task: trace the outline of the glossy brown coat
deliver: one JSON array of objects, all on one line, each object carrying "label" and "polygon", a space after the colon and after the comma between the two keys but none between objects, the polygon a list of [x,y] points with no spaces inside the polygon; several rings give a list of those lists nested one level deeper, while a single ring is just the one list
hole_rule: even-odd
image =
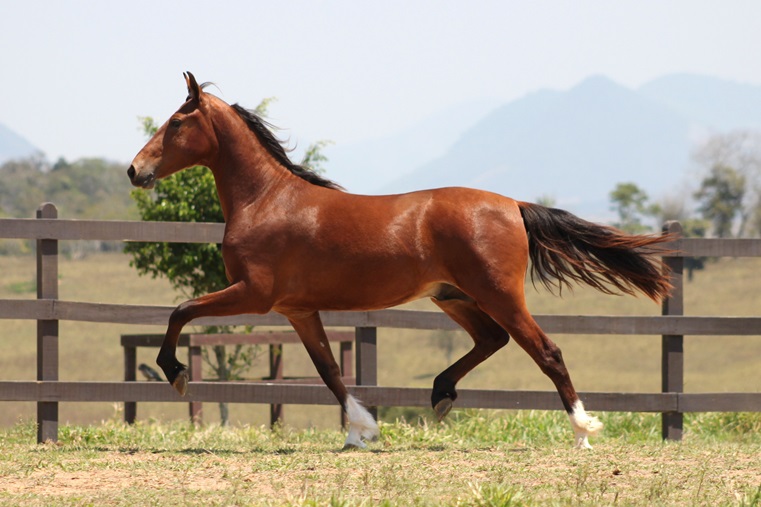
[{"label": "glossy brown coat", "polygon": [[607,291],[610,287],[630,293],[637,289],[656,299],[668,291],[667,278],[645,252],[640,251],[663,240],[659,237],[628,236],[613,229],[589,223],[565,212],[518,201],[492,193],[464,188],[446,188],[386,196],[362,196],[340,191],[335,184],[295,167],[259,128],[255,118],[211,95],[188,73],[186,77],[190,97],[136,156],[128,172],[133,185],[150,188],[156,180],[193,165],[206,165],[213,172],[226,223],[222,252],[230,284],[225,290],[183,303],[174,311],[157,361],[175,387],[183,394],[187,383],[185,368],[174,356],[181,327],[199,317],[276,311],[287,317],[297,331],[323,379],[346,410],[347,394],[320,321],[319,310],[368,310],[384,308],[428,296],[474,338],[474,348],[435,379],[431,402],[441,418],[447,413],[457,395],[454,387],[461,377],[513,338],[554,382],[569,415],[579,401],[557,346],[543,333],[529,313],[524,300],[524,280],[531,257],[534,276],[546,284],[582,281]]}]

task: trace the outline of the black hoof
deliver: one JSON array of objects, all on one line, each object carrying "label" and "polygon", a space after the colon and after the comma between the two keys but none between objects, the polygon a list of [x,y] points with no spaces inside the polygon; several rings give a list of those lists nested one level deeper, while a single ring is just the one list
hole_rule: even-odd
[{"label": "black hoof", "polygon": [[439,422],[443,420],[451,410],[453,406],[453,400],[448,398],[444,398],[436,404],[433,408]]},{"label": "black hoof", "polygon": [[189,376],[187,370],[183,369],[177,374],[176,378],[172,381],[172,385],[177,391],[181,396],[185,396],[187,392],[188,386]]},{"label": "black hoof", "polygon": [[187,392],[189,376],[186,366],[180,363],[174,359],[171,366],[165,367],[163,365],[159,364],[164,372],[168,381],[178,392],[183,397]]},{"label": "black hoof", "polygon": [[454,402],[457,398],[458,394],[455,389],[455,384],[442,375],[441,375],[434,380],[433,390],[431,398],[432,407],[439,421],[442,421],[451,410]]}]

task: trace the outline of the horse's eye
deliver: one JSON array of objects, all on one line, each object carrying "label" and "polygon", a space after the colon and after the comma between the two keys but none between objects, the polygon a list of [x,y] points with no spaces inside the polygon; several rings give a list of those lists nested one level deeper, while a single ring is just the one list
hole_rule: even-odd
[{"label": "horse's eye", "polygon": [[172,119],[170,122],[170,126],[173,128],[178,128],[181,124],[181,120],[179,119]]}]

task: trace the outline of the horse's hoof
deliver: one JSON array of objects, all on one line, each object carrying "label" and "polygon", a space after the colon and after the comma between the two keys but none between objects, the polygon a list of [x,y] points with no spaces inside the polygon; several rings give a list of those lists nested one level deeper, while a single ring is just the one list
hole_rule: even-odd
[{"label": "horse's hoof", "polygon": [[348,442],[343,446],[342,451],[361,450],[366,448],[365,444],[361,442],[357,443],[350,443]]},{"label": "horse's hoof", "polygon": [[434,410],[439,422],[443,420],[451,410],[453,406],[453,401],[449,398],[444,398],[435,405]]},{"label": "horse's hoof", "polygon": [[187,371],[183,369],[179,373],[175,379],[172,383],[172,385],[180,395],[184,397],[186,395],[188,387],[188,381],[189,379]]}]

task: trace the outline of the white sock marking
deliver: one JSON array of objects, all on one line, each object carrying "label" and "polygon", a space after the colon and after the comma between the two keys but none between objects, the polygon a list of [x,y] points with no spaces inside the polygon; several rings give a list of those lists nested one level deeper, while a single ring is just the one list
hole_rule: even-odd
[{"label": "white sock marking", "polygon": [[589,416],[585,410],[581,400],[577,400],[573,407],[571,414],[569,414],[570,421],[575,434],[575,443],[577,448],[585,448],[590,449],[592,448],[588,441],[588,436],[597,434],[604,426],[597,417]]},{"label": "white sock marking", "polygon": [[361,404],[357,399],[349,394],[346,401],[346,411],[349,424],[349,431],[345,443],[345,447],[351,447],[366,448],[363,440],[373,440],[379,436],[379,429],[376,422],[371,415]]}]

